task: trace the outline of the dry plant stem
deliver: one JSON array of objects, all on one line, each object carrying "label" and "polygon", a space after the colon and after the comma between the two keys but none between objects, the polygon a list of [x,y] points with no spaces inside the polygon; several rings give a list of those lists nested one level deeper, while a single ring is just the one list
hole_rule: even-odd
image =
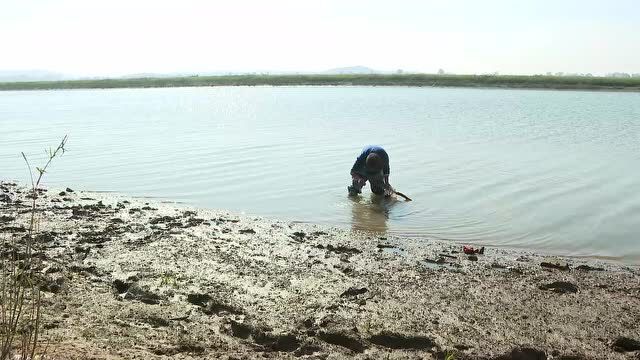
[{"label": "dry plant stem", "polygon": [[[1,322],[0,333],[2,339],[0,343],[0,360],[4,360],[12,357],[13,345],[17,335],[20,334],[20,359],[34,359],[39,338],[39,331],[41,323],[41,295],[35,276],[36,265],[32,257],[34,252],[34,235],[37,231],[37,223],[36,219],[38,190],[41,181],[46,171],[54,158],[65,151],[65,147],[68,137],[65,136],[55,150],[50,149],[46,152],[49,158],[43,168],[36,167],[38,174],[36,179],[25,154],[21,153],[27,165],[30,174],[31,186],[31,203],[29,227],[25,239],[24,256],[20,260],[16,239],[12,237],[8,248],[13,250],[7,256],[2,258],[2,279],[0,297]],[[6,248],[7,240],[3,238],[2,245]]]},{"label": "dry plant stem", "polygon": [[[58,147],[53,151],[50,149],[48,153],[49,157],[48,161],[43,168],[36,168],[39,173],[37,180],[34,183],[34,178],[31,166],[24,152],[21,153],[28,167],[30,173],[30,177],[32,186],[32,208],[30,224],[29,235],[33,233],[35,222],[36,204],[37,194],[37,190],[44,174],[54,158],[55,158],[60,150],[63,154],[65,150],[64,146],[65,146],[68,138],[69,137],[65,135]],[[32,241],[31,236],[30,235],[28,241]]]},{"label": "dry plant stem", "polygon": [[[9,261],[3,260],[3,293],[2,304],[3,326],[2,330],[3,332],[2,351],[0,354],[0,359],[5,359],[10,355],[19,320],[21,318],[25,292],[25,287],[21,285],[20,281],[23,281],[22,276],[23,272],[18,273],[18,260],[15,250],[10,256],[12,257]],[[11,249],[15,249],[15,241],[12,241]],[[10,272],[5,272],[8,267]],[[9,285],[7,290],[7,280]]]}]

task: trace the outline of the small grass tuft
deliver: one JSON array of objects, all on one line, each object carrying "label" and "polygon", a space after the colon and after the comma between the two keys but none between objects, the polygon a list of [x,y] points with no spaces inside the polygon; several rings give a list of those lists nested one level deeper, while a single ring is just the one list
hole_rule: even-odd
[{"label": "small grass tuft", "polygon": [[445,355],[444,360],[454,360],[456,359],[456,355],[455,351],[446,351]]},{"label": "small grass tuft", "polygon": [[161,275],[160,280],[160,286],[164,286],[171,287],[175,289],[179,289],[179,284],[177,278],[175,274],[171,272],[165,272]]}]

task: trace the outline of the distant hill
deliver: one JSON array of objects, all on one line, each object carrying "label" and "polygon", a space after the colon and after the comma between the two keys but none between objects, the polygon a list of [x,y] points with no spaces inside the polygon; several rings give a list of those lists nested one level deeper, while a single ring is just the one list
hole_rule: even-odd
[{"label": "distant hill", "polygon": [[326,74],[370,74],[379,73],[379,72],[370,68],[363,66],[353,66],[349,67],[344,67],[331,69],[324,72]]}]

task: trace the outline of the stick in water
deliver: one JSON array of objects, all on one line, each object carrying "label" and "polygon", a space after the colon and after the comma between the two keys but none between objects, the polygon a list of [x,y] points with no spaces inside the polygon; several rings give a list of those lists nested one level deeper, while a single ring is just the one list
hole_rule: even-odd
[{"label": "stick in water", "polygon": [[413,200],[404,194],[400,192],[394,190],[393,192],[397,195],[401,196],[402,197],[408,201],[412,201]]}]

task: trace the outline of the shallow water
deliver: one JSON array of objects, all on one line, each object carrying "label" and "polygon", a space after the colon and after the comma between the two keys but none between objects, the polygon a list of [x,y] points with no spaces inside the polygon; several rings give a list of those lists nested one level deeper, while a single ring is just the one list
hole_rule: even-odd
[{"label": "shallow water", "polygon": [[[55,145],[64,134],[70,134],[67,154],[55,162],[46,178],[47,184],[156,197],[200,206],[405,235],[432,237],[477,244],[530,248],[545,252],[576,256],[623,257],[624,261],[640,262],[640,93],[475,89],[358,87],[219,87],[215,88],[181,88],[0,92],[0,178],[27,181],[27,173],[19,151],[25,151],[35,163],[44,157],[43,148]],[[350,167],[363,146],[371,143],[384,145],[391,157],[391,183],[415,200],[411,202],[377,199],[367,189],[362,198],[350,199],[346,196]]]}]

